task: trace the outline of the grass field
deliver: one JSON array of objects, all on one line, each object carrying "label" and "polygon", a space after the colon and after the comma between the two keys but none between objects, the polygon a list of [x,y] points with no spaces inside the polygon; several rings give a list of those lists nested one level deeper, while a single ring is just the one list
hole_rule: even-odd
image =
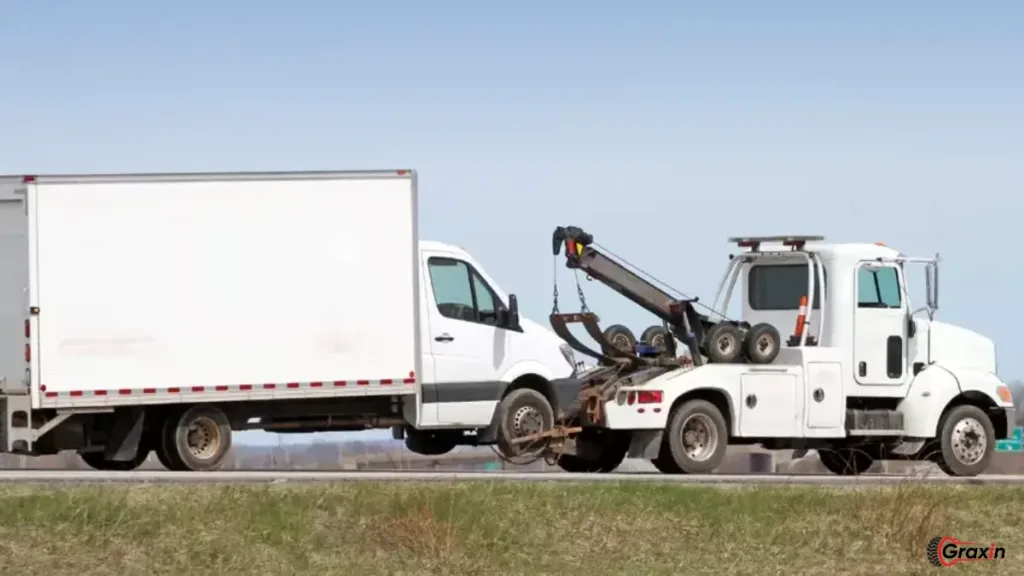
[{"label": "grass field", "polygon": [[933,535],[1006,545],[1007,559],[954,567],[957,572],[1021,574],[1024,567],[1024,488],[940,487],[909,484],[890,488],[819,489],[811,488],[717,488],[625,483],[609,485],[481,483],[359,483],[327,485],[264,486],[139,486],[73,487],[8,485],[0,488],[0,574],[52,576],[191,574],[227,575],[520,574],[541,575],[752,574],[934,574],[924,551]]}]

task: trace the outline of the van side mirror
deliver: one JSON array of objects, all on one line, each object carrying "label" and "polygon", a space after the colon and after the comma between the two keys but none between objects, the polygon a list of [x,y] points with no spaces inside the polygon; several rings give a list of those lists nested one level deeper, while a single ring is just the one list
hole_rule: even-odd
[{"label": "van side mirror", "polygon": [[508,297],[508,309],[504,312],[503,325],[505,329],[516,331],[522,331],[519,314],[517,295],[511,294]]}]

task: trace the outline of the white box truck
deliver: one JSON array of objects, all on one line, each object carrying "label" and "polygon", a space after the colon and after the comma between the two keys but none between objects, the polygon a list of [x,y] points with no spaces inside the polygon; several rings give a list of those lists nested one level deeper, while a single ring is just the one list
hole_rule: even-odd
[{"label": "white box truck", "polygon": [[410,170],[394,171],[22,176],[0,178],[0,435],[1,450],[31,456],[75,449],[89,466],[105,470],[134,470],[152,453],[170,470],[211,470],[220,467],[231,445],[232,431],[251,429],[292,433],[389,428],[419,454],[442,454],[461,444],[494,445],[513,427],[521,433],[551,424],[524,419],[522,407],[539,401],[555,406],[576,393],[571,384],[552,384],[573,374],[576,364],[569,347],[549,329],[519,316],[515,295],[506,294],[471,255],[454,246],[418,240],[416,174]]}]

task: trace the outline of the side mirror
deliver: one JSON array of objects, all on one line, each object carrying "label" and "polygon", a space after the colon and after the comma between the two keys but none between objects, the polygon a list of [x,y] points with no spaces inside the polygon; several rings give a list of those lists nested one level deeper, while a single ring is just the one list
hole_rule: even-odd
[{"label": "side mirror", "polygon": [[507,330],[521,331],[520,320],[518,306],[518,301],[516,295],[510,294],[508,298],[508,309],[505,311],[504,326]]}]

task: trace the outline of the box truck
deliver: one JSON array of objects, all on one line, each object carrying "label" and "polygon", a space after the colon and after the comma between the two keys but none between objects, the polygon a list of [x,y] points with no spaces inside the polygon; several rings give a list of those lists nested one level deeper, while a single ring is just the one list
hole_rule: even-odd
[{"label": "box truck", "polygon": [[21,176],[0,178],[0,450],[33,456],[74,450],[96,470],[132,470],[153,453],[170,470],[212,471],[221,465],[231,446],[233,431],[253,429],[293,433],[391,428],[415,452],[440,455],[461,444],[486,445],[551,424],[529,419],[537,402],[553,405],[576,391],[555,388],[576,370],[572,351],[550,329],[520,317],[516,297],[505,292],[470,254],[457,247],[418,239],[416,172],[396,171]]}]

